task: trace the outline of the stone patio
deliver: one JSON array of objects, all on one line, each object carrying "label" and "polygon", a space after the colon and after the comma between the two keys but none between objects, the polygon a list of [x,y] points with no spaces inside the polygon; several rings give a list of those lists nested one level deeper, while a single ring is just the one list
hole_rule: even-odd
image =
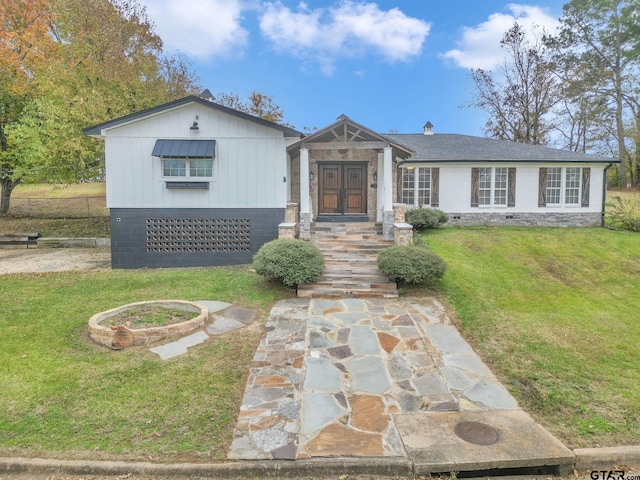
[{"label": "stone patio", "polygon": [[[461,337],[439,302],[431,298],[418,301],[374,299],[297,299],[281,301],[274,306],[252,364],[232,444],[228,455],[228,459],[295,459],[332,456],[411,457],[434,468],[426,459],[431,457],[413,443],[410,449],[406,441],[417,432],[408,428],[414,419],[435,418],[444,412],[454,417],[475,412],[518,410],[520,422],[558,442],[520,410],[515,400]],[[440,435],[456,435],[448,426]],[[554,449],[553,462],[563,456]],[[423,434],[428,437],[432,435],[427,428]],[[543,451],[537,458],[546,458]]]}]

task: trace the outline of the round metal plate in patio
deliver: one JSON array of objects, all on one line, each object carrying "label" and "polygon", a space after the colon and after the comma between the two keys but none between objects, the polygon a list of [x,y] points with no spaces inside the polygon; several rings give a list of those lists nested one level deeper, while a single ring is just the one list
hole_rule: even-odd
[{"label": "round metal plate in patio", "polygon": [[498,430],[486,424],[475,422],[460,422],[454,428],[454,432],[458,437],[467,442],[478,445],[487,446],[492,445],[498,442],[500,438]]}]

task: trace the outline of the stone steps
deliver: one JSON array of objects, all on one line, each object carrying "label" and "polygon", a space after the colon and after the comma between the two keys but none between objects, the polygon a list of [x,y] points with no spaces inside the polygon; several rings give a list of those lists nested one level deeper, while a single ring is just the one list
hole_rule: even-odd
[{"label": "stone steps", "polygon": [[352,298],[398,298],[397,288],[387,289],[382,289],[370,287],[368,288],[354,288],[342,286],[338,286],[334,288],[320,288],[321,286],[315,285],[310,285],[300,286],[298,290],[297,296],[301,298],[325,298],[329,299]]},{"label": "stone steps", "polygon": [[396,284],[377,269],[377,257],[380,252],[394,243],[382,240],[382,226],[370,222],[364,223],[324,223],[311,225],[311,241],[325,256],[325,273],[315,284],[299,286],[297,295],[301,297],[314,298],[394,298],[398,296]]},{"label": "stone steps", "polygon": [[359,271],[325,271],[323,277],[327,279],[357,279],[362,281],[369,280],[373,281],[377,280],[381,278],[388,278],[385,276],[381,275],[377,272],[373,272],[369,270],[363,270]]},{"label": "stone steps", "polygon": [[322,279],[315,283],[315,285],[323,285],[330,286],[333,288],[377,288],[384,289],[390,287],[395,288],[395,283],[387,279],[364,277],[356,278],[353,277],[349,278],[340,278]]}]

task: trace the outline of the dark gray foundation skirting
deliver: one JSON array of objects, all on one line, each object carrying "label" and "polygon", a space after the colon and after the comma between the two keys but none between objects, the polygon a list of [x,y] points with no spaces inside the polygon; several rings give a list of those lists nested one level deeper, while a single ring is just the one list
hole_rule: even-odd
[{"label": "dark gray foundation skirting", "polygon": [[251,263],[254,255],[263,244],[278,237],[278,225],[284,221],[284,209],[123,209],[112,208],[110,212],[111,222],[111,236],[112,268],[139,268],[219,266]]}]

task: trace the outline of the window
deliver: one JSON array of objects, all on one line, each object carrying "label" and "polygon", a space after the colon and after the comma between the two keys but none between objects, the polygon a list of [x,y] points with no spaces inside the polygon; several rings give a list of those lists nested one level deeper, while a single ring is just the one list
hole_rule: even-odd
[{"label": "window", "polygon": [[588,206],[589,196],[590,168],[568,167],[540,168],[540,193],[539,206],[555,205]]},{"label": "window", "polygon": [[186,176],[186,160],[165,159],[163,162],[163,176],[178,176],[182,177]]},{"label": "window", "polygon": [[515,168],[495,167],[485,167],[481,168],[472,168],[472,206],[515,206]]},{"label": "window", "polygon": [[212,159],[163,159],[163,176],[166,177],[212,177]]},{"label": "window", "polygon": [[429,205],[431,198],[431,168],[416,168],[417,184],[417,193],[418,205]]},{"label": "window", "polygon": [[589,206],[590,174],[590,168],[570,167],[552,167],[550,168],[540,168],[539,175],[539,206],[543,207],[548,205],[557,206]]},{"label": "window", "polygon": [[409,205],[414,205],[415,192],[414,185],[415,179],[414,168],[402,168],[402,203]]},{"label": "window", "polygon": [[494,168],[494,205],[507,205],[507,196],[508,174],[508,168]]},{"label": "window", "polygon": [[401,169],[401,190],[400,194],[401,202],[407,205],[412,205],[416,207],[429,206],[438,207],[438,191],[439,169],[427,167],[406,167]]},{"label": "window", "polygon": [[479,199],[478,201],[479,205],[491,205],[491,168],[480,168],[479,187],[478,194],[479,192]]},{"label": "window", "polygon": [[575,168],[566,168],[565,183],[565,204],[573,204],[575,205],[579,204],[580,198],[581,176],[580,172],[580,168]]},{"label": "window", "polygon": [[562,168],[549,168],[547,171],[547,185],[546,189],[547,201],[548,204],[560,204],[561,193],[562,183]]},{"label": "window", "polygon": [[204,159],[198,160],[190,160],[190,177],[212,177],[212,160]]}]

